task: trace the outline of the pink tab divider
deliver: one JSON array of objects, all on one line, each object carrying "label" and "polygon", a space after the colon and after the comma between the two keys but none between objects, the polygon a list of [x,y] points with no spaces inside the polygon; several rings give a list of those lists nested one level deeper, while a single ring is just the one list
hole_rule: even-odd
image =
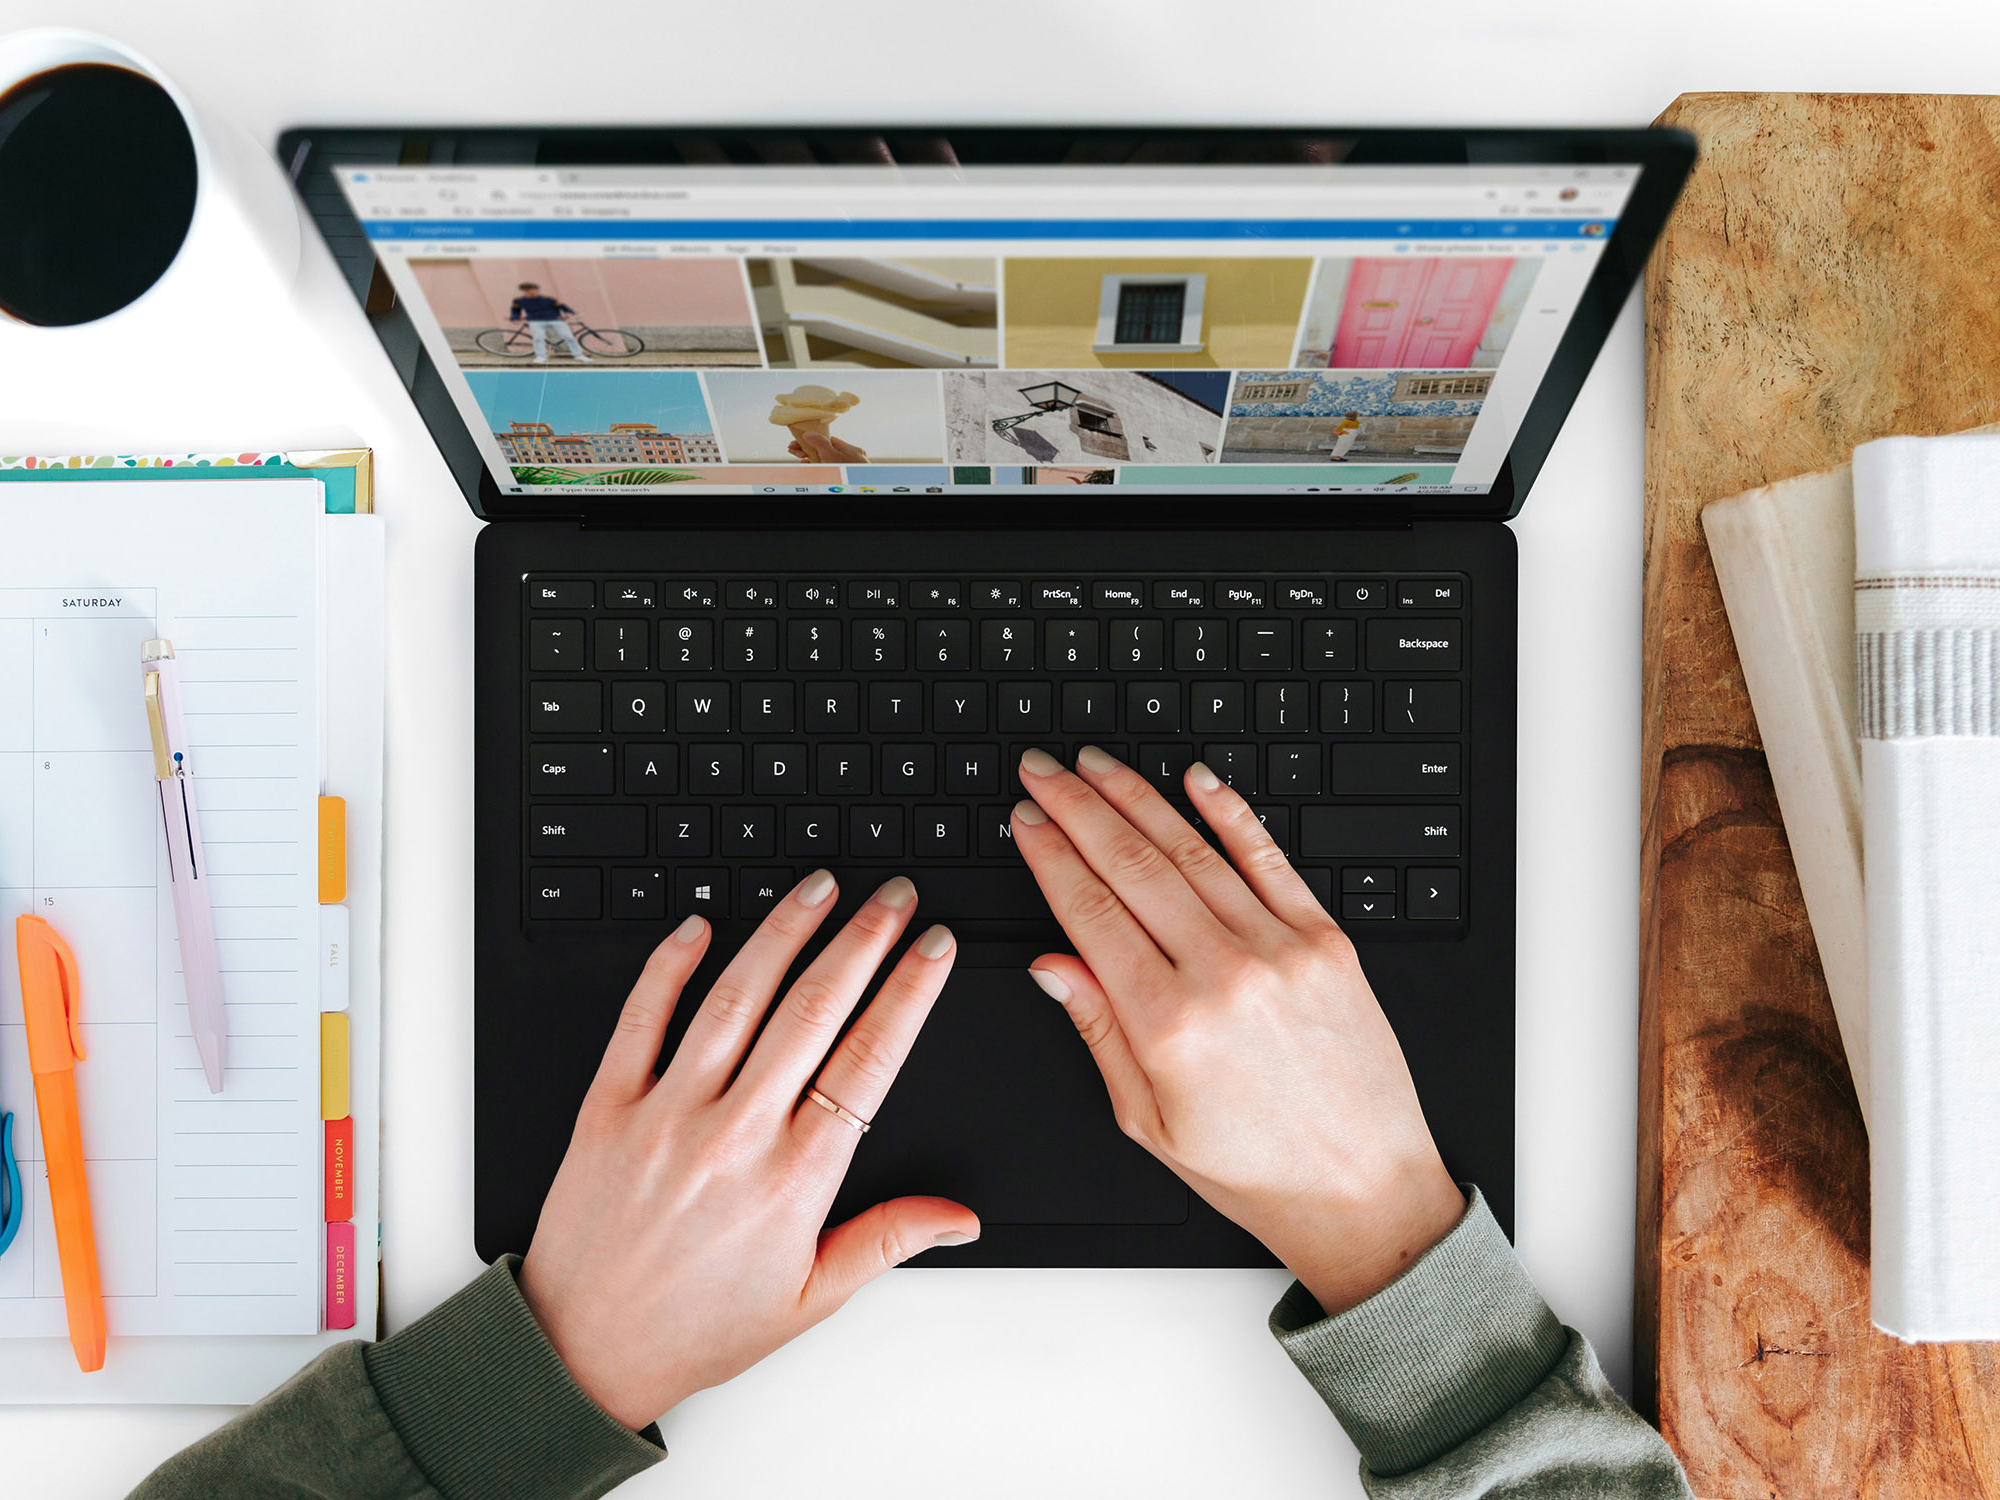
[{"label": "pink tab divider", "polygon": [[354,1278],[356,1271],[356,1228],[350,1221],[327,1224],[326,1264],[325,1327],[330,1330],[352,1329],[355,1325]]}]

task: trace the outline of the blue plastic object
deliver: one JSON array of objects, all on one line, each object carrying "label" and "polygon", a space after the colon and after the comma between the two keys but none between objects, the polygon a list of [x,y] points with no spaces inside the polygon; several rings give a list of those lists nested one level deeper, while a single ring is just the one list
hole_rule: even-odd
[{"label": "blue plastic object", "polygon": [[13,1113],[0,1114],[0,1201],[0,1232],[0,1254],[4,1254],[14,1240],[23,1216],[24,1196],[12,1139]]}]

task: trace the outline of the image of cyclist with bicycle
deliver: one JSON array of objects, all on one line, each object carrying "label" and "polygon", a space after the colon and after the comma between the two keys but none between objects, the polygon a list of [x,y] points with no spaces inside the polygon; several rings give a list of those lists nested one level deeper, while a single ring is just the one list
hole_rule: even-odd
[{"label": "image of cyclist with bicycle", "polygon": [[532,339],[534,362],[547,363],[547,339],[552,332],[564,341],[573,360],[590,363],[590,356],[584,353],[567,319],[577,315],[572,307],[556,298],[542,294],[539,283],[523,282],[518,285],[518,294],[512,302],[507,321],[514,324],[525,323]]}]

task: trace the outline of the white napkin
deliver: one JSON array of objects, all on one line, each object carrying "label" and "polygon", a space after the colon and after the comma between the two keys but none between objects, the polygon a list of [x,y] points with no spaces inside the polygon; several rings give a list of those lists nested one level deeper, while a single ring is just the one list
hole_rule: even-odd
[{"label": "white napkin", "polygon": [[1855,450],[1855,666],[1862,763],[1868,974],[1871,1013],[1872,1317],[1878,1327],[1907,1340],[2000,1340],[2000,436],[1880,439]]}]

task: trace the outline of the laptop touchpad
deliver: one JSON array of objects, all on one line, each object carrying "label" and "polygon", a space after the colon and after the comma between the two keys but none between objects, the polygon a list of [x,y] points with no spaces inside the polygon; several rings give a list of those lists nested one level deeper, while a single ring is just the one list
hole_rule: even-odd
[{"label": "laptop touchpad", "polygon": [[1064,1009],[1035,986],[1022,968],[979,969],[960,961],[859,1151],[833,1213],[837,1220],[890,1197],[912,1194],[944,1196],[964,1203],[989,1224],[1175,1224],[1188,1218],[1188,1191],[1178,1178],[1117,1128],[1101,1075]]}]

